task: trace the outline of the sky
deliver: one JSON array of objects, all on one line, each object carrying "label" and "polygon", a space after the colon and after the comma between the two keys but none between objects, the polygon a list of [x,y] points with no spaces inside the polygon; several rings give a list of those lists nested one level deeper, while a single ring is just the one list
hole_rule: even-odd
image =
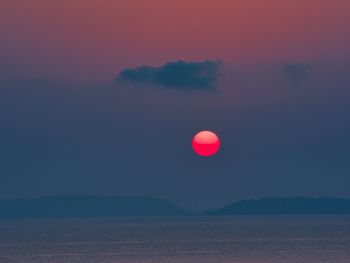
[{"label": "sky", "polygon": [[[0,6],[0,198],[71,194],[121,195],[141,195],[161,197],[188,209],[198,210],[219,207],[237,200],[270,196],[319,196],[350,197],[348,186],[350,182],[350,90],[350,30],[349,1],[289,0],[236,0],[196,1],[172,0],[51,0],[1,0]],[[191,148],[193,134],[204,129],[214,130],[220,137],[222,146],[218,154],[209,158],[196,157]]]}]

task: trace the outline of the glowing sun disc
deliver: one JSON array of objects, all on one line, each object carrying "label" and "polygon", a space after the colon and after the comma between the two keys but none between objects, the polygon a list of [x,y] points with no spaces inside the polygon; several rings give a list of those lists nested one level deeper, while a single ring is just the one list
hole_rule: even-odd
[{"label": "glowing sun disc", "polygon": [[220,140],[218,136],[213,132],[205,130],[206,131],[201,131],[199,132],[193,137],[192,142],[192,146],[195,153],[201,156],[210,156],[216,154],[220,147]]}]

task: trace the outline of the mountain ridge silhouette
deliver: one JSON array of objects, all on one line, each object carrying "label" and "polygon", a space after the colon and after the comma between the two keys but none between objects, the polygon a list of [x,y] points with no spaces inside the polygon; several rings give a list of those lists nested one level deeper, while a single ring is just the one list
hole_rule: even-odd
[{"label": "mountain ridge silhouette", "polygon": [[295,197],[268,197],[257,199],[244,200],[235,202],[221,208],[195,213],[179,207],[161,198],[138,196],[105,196],[83,195],[71,195],[69,196],[47,196],[32,198],[0,199],[0,218],[59,218],[98,217],[117,217],[158,216],[223,216],[246,215],[350,215],[350,199],[346,199],[327,197],[312,198],[303,196]]}]

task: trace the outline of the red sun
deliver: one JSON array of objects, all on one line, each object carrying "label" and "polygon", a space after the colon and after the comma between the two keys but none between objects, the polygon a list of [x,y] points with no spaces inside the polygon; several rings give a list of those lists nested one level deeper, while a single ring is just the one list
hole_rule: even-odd
[{"label": "red sun", "polygon": [[198,155],[203,156],[210,156],[216,154],[219,149],[220,145],[220,141],[218,136],[214,133],[210,131],[201,131],[194,136],[192,141],[192,145],[193,149]]}]

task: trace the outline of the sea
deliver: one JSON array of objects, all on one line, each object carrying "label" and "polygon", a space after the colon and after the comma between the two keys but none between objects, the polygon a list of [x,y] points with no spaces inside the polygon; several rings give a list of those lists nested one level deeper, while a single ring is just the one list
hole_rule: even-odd
[{"label": "sea", "polygon": [[0,263],[171,263],[313,263],[350,263],[350,216],[244,216],[222,217],[197,217],[163,217],[103,219],[50,219],[0,220]]}]

